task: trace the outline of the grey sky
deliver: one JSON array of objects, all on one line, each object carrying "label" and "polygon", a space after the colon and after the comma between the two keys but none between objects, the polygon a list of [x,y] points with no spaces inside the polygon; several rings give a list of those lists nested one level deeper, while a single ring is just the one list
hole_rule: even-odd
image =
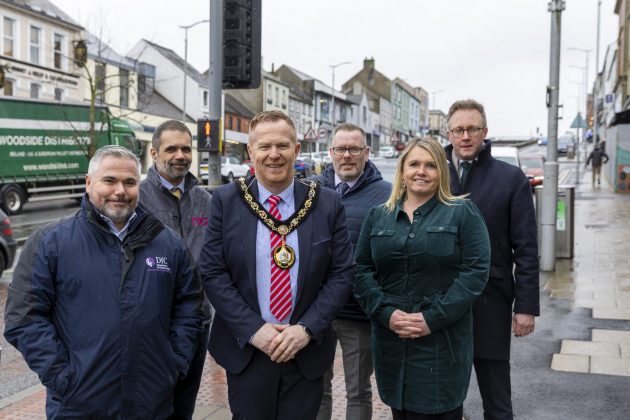
[{"label": "grey sky", "polygon": [[[547,0],[295,0],[263,0],[263,64],[266,70],[286,63],[329,84],[333,81],[329,65],[347,61],[351,64],[338,67],[335,72],[335,88],[361,69],[364,57],[374,57],[378,70],[392,79],[397,76],[430,92],[443,91],[434,95],[437,107],[445,111],[453,100],[469,97],[476,98],[486,106],[490,131],[489,135],[527,135],[535,133],[537,127],[547,133],[547,110],[545,104],[545,88],[549,79],[549,53],[550,19]],[[158,43],[184,56],[184,31],[178,27],[208,18],[209,12],[208,0],[111,0],[105,1],[51,0],[83,25],[97,33],[102,31],[104,40],[123,54],[142,37]],[[585,66],[585,53],[568,50],[569,46],[591,50],[589,61],[589,91],[594,80],[596,32],[597,0],[566,0],[566,8],[562,16],[561,101],[564,105],[564,117],[560,122],[560,133],[567,129],[576,114],[582,79],[582,70],[571,66]],[[189,30],[188,59],[201,72],[208,67],[208,29],[204,24]],[[601,13],[600,60],[602,64],[607,46],[616,40],[618,18],[614,13],[615,0],[602,0]]]}]

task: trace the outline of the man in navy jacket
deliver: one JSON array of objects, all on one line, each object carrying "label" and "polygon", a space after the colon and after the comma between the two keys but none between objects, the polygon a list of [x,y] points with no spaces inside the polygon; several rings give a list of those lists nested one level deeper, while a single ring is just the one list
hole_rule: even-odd
[{"label": "man in navy jacket", "polygon": [[[376,166],[368,159],[370,150],[366,143],[365,132],[359,127],[350,123],[343,123],[336,127],[333,134],[333,141],[329,151],[332,161],[321,175],[311,178],[327,188],[333,189],[339,192],[346,211],[346,219],[352,245],[356,246],[363,222],[370,209],[387,201],[391,192],[391,183],[384,181]],[[372,404],[371,375],[373,371],[371,348],[371,324],[352,294],[331,325],[341,346],[342,352],[347,397],[346,418],[354,420],[369,420],[372,416]],[[332,366],[324,377],[324,387],[322,401],[317,420],[330,420],[332,413],[332,387],[333,371]]]},{"label": "man in navy jacket", "polygon": [[342,202],[337,192],[318,187],[316,182],[304,183],[294,179],[294,163],[300,147],[297,143],[294,125],[288,116],[278,111],[268,111],[255,115],[250,124],[248,150],[254,164],[256,178],[241,179],[215,190],[211,203],[211,214],[199,265],[207,295],[216,311],[211,331],[209,350],[212,356],[227,372],[229,402],[234,419],[260,420],[283,419],[313,419],[319,407],[322,393],[322,377],[332,364],[335,350],[335,342],[329,327],[337,312],[347,300],[351,291],[354,268]]},{"label": "man in navy jacket", "polygon": [[446,149],[451,175],[451,189],[454,194],[469,194],[468,198],[475,202],[484,217],[491,241],[491,263],[490,274],[486,288],[473,307],[474,339],[474,365],[484,409],[484,419],[513,419],[509,365],[511,330],[516,337],[522,337],[534,332],[535,316],[539,316],[539,269],[536,222],[531,189],[525,176],[520,168],[495,159],[491,155],[491,142],[485,139],[488,130],[486,117],[483,105],[471,99],[454,102],[450,107],[448,115],[449,139],[451,143]]},{"label": "man in navy jacket", "polygon": [[191,258],[180,238],[137,204],[141,164],[132,152],[120,146],[106,146],[98,150],[90,162],[86,182],[86,190],[81,209],[77,214],[41,228],[29,237],[15,269],[7,300],[5,336],[22,354],[30,368],[36,372],[47,390],[46,414],[48,418],[122,418],[155,419],[167,418],[173,411],[173,392],[176,381],[187,373],[201,334],[203,292]]}]

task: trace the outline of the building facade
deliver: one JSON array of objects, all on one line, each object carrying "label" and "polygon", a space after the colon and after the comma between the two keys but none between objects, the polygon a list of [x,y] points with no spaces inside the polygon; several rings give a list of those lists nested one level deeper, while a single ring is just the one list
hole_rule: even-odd
[{"label": "building facade", "polygon": [[35,2],[18,2],[0,0],[0,34],[2,34],[2,53],[0,57],[0,65],[4,73],[5,82],[2,88],[2,95],[56,101],[83,101],[84,84],[81,67],[75,64],[74,56],[77,43],[84,39],[84,29],[66,14],[52,3],[46,0]]}]

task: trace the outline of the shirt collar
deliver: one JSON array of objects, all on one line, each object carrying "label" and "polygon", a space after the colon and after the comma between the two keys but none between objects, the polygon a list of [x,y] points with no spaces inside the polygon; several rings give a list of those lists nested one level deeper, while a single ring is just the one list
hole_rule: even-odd
[{"label": "shirt collar", "polygon": [[162,185],[168,190],[170,191],[174,188],[179,188],[182,192],[186,191],[184,190],[185,184],[185,176],[182,180],[178,185],[174,185],[172,184],[163,177],[162,177],[160,173],[156,170],[156,172]]},{"label": "shirt collar", "polygon": [[128,229],[131,222],[137,217],[137,212],[136,214],[135,209],[121,230],[120,231],[110,218],[101,213],[102,212],[96,211],[96,212],[107,224],[111,232],[115,235],[122,241],[126,235]]},{"label": "shirt collar", "polygon": [[340,183],[345,182],[351,188],[357,183],[358,179],[358,178],[355,179],[351,181],[344,181],[340,179],[336,172],[335,172],[334,176],[335,184],[335,188],[337,188]]},{"label": "shirt collar", "polygon": [[292,181],[290,185],[284,190],[278,194],[273,194],[268,190],[259,182],[257,183],[258,187],[259,202],[264,204],[271,195],[275,195],[280,197],[283,202],[287,204],[294,202],[294,181]]},{"label": "shirt collar", "polygon": [[[419,207],[414,210],[414,212],[419,212],[423,217],[427,214],[436,206],[438,202],[437,195],[435,195],[425,203]],[[403,206],[404,198],[399,200],[396,204],[394,211],[397,218],[401,213],[405,213]]]}]

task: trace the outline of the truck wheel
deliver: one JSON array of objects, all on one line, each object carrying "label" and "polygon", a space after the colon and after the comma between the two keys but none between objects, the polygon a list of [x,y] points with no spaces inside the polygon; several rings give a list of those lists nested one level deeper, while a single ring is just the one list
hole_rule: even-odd
[{"label": "truck wheel", "polygon": [[9,215],[19,214],[22,210],[25,200],[24,194],[22,189],[18,185],[11,184],[3,187],[0,191],[0,197],[2,209]]},{"label": "truck wheel", "polygon": [[234,180],[234,176],[232,172],[230,172],[227,176],[227,183],[232,183]]}]

